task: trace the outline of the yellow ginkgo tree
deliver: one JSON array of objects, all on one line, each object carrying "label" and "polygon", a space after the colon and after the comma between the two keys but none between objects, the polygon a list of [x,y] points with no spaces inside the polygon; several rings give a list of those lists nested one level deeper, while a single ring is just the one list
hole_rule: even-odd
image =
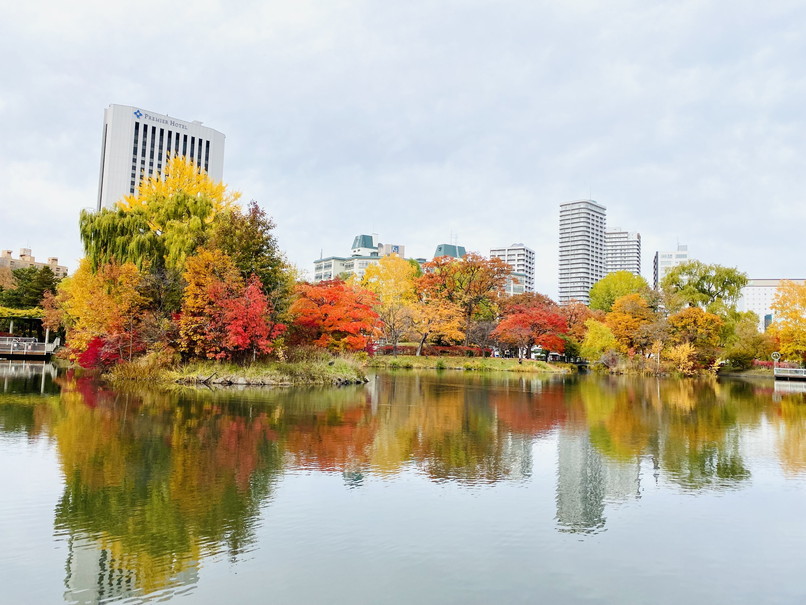
[{"label": "yellow ginkgo tree", "polygon": [[177,156],[168,158],[164,172],[145,178],[134,195],[128,196],[118,202],[116,210],[103,209],[99,212],[82,211],[80,222],[80,233],[88,260],[94,269],[112,262],[122,263],[131,262],[141,269],[182,272],[186,258],[202,245],[216,216],[235,207],[240,194],[228,190],[226,185],[215,181],[186,157]]}]

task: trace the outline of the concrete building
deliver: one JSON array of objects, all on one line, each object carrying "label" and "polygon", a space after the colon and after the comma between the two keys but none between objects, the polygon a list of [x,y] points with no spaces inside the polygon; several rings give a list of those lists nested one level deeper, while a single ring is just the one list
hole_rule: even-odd
[{"label": "concrete building", "polygon": [[688,246],[678,244],[676,251],[666,252],[656,252],[653,262],[653,287],[657,290],[666,274],[674,267],[689,260],[691,260],[688,253]]},{"label": "concrete building", "polygon": [[56,277],[61,278],[66,277],[68,272],[67,266],[58,265],[58,258],[54,257],[48,258],[47,262],[37,262],[35,258],[31,255],[31,249],[25,248],[20,249],[19,258],[12,258],[12,250],[3,250],[0,253],[0,267],[6,267],[12,271],[16,269],[33,267],[38,268],[47,267],[51,269]]},{"label": "concrete building", "polygon": [[641,276],[641,233],[625,231],[617,228],[605,234],[605,270],[607,275],[619,271],[626,271]]},{"label": "concrete building", "polygon": [[523,292],[534,292],[535,260],[535,252],[521,243],[515,243],[508,247],[498,248],[490,250],[490,258],[499,258],[508,264],[512,268],[513,274],[513,278],[518,273],[518,280]]},{"label": "concrete building", "polygon": [[559,303],[565,304],[575,300],[588,304],[590,287],[605,276],[605,250],[606,208],[592,200],[579,200],[560,204],[559,243]]},{"label": "concrete building", "polygon": [[791,281],[799,285],[806,283],[806,279],[793,279],[789,280],[779,279],[750,279],[742,292],[737,304],[737,309],[742,312],[751,311],[757,314],[759,318],[759,331],[765,331],[769,325],[774,319],[774,313],[772,309],[776,291],[783,281]]},{"label": "concrete building", "polygon": [[396,244],[382,244],[377,241],[377,234],[367,235],[363,234],[355,237],[352,246],[350,256],[339,257],[333,256],[318,259],[314,261],[314,272],[313,283],[335,279],[341,275],[345,276],[356,275],[361,278],[370,265],[377,264],[382,257],[394,254],[405,258],[405,246]]},{"label": "concrete building", "polygon": [[129,106],[112,104],[104,111],[104,118],[97,209],[114,207],[115,203],[125,196],[134,193],[143,178],[161,172],[167,157],[173,155],[187,156],[207,172],[214,181],[223,180],[224,134],[204,126],[198,121],[189,122]]},{"label": "concrete building", "polygon": [[442,244],[438,245],[434,254],[433,258],[437,258],[443,256],[449,256],[455,258],[460,258],[466,255],[466,251],[465,247],[454,244]]}]

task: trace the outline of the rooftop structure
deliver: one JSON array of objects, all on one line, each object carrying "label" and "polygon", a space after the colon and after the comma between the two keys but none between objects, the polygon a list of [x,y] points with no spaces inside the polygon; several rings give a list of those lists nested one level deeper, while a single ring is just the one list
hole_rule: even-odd
[{"label": "rooftop structure", "polygon": [[357,275],[360,279],[370,265],[378,263],[380,258],[394,254],[404,257],[405,253],[405,246],[396,244],[383,244],[378,241],[377,234],[362,234],[356,236],[353,241],[350,256],[334,256],[324,257],[314,261],[314,283],[335,279],[341,276]]},{"label": "rooftop structure", "polygon": [[465,247],[454,244],[441,244],[437,246],[433,259],[444,256],[449,256],[455,258],[461,258],[467,254]]},{"label": "rooftop structure", "polygon": [[19,258],[13,258],[11,250],[3,250],[0,253],[0,267],[6,267],[11,270],[34,267],[39,269],[45,267],[49,267],[56,277],[62,278],[67,276],[68,270],[66,266],[58,265],[58,257],[49,257],[46,262],[37,262],[35,258],[31,255],[31,249],[24,248],[20,249]]}]

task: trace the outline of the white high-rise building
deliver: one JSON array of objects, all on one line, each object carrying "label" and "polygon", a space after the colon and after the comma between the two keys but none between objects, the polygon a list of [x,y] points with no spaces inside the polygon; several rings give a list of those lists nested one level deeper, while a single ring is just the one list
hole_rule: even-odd
[{"label": "white high-rise building", "polygon": [[565,304],[574,300],[588,304],[590,287],[605,276],[605,250],[606,208],[592,200],[579,200],[560,204],[559,247],[559,303]]},{"label": "white high-rise building", "polygon": [[688,253],[688,246],[678,244],[676,251],[666,252],[656,252],[653,263],[653,287],[657,290],[666,274],[674,267],[690,260]]},{"label": "white high-rise building", "polygon": [[504,261],[512,268],[513,274],[517,274],[517,280],[523,281],[522,288],[522,292],[534,292],[535,260],[535,252],[521,243],[515,243],[508,247],[498,248],[490,250],[490,258],[498,258]]},{"label": "white high-rise building", "polygon": [[641,275],[641,238],[640,233],[624,231],[619,228],[606,232],[605,243],[605,263],[606,274],[622,271],[627,271],[636,275]]},{"label": "white high-rise building", "polygon": [[214,181],[221,181],[223,177],[223,160],[225,136],[216,130],[204,126],[198,121],[188,122],[131,106],[112,104],[104,111],[104,120],[97,209],[104,207],[110,208],[125,195],[133,194],[143,178],[161,172],[168,155],[186,156],[207,172]]}]

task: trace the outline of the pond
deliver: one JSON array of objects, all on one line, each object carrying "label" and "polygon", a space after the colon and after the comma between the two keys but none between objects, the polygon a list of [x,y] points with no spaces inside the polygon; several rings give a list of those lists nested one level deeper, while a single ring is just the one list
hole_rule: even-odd
[{"label": "pond", "polygon": [[672,380],[404,371],[374,375],[367,385],[341,388],[249,389],[116,389],[49,366],[0,366],[0,584],[4,603],[102,603],[106,602],[247,603],[794,603],[806,602],[803,556],[806,537],[806,392],[768,382]]}]

